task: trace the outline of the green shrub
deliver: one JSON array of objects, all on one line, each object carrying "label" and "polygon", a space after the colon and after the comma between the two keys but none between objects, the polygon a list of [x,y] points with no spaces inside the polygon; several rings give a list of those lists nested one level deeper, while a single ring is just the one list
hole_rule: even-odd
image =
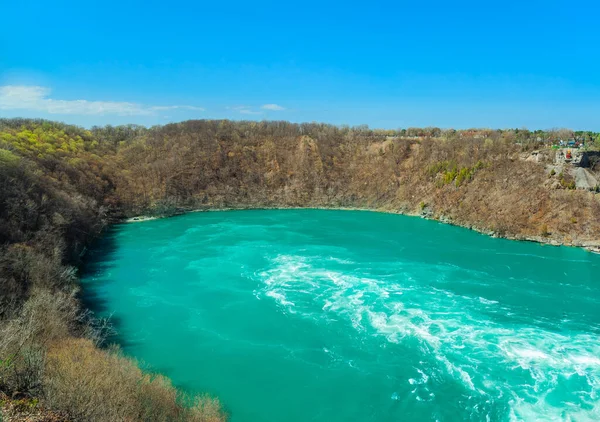
[{"label": "green shrub", "polygon": [[8,150],[0,148],[0,165],[13,165],[17,164],[20,160],[20,157],[16,155],[12,152]]},{"label": "green shrub", "polygon": [[464,181],[466,181],[471,180],[475,171],[475,167],[471,168],[467,167],[463,167],[465,168],[461,168],[456,177],[455,183],[458,188]]},{"label": "green shrub", "polygon": [[559,172],[559,180],[562,187],[567,189],[572,190],[576,189],[576,184],[574,180],[567,180],[567,179],[562,171],[560,174]]},{"label": "green shrub", "polygon": [[444,173],[443,178],[444,184],[448,184],[455,180],[456,177],[458,173],[459,172],[455,169],[450,170],[452,171],[448,171]]},{"label": "green shrub", "polygon": [[457,188],[465,182],[471,180],[476,172],[481,169],[487,167],[488,164],[481,160],[478,160],[476,164],[470,167],[460,167],[453,161],[440,161],[429,166],[426,171],[427,174],[432,177],[442,173],[442,177],[441,182],[436,183],[437,188],[454,182]]}]

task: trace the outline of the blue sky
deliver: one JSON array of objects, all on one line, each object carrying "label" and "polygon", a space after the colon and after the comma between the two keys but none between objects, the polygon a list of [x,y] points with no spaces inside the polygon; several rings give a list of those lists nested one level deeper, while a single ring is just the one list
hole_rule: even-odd
[{"label": "blue sky", "polygon": [[531,129],[559,127],[600,130],[600,5],[591,1],[488,1],[442,0],[350,2],[306,1],[299,2],[251,1],[65,1],[20,0],[3,2],[0,30],[0,117],[43,117],[82,125],[134,123],[149,125],[195,118],[265,119],[311,121],[389,128],[416,126],[467,127],[527,127]]}]

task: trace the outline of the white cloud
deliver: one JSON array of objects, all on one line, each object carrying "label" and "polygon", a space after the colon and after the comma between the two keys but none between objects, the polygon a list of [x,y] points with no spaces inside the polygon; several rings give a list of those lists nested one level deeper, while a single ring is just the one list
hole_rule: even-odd
[{"label": "white cloud", "polygon": [[260,109],[253,109],[253,107],[244,105],[235,106],[227,107],[228,110],[232,110],[238,112],[242,114],[251,115],[258,115],[263,114],[265,110],[270,111],[281,111],[286,109],[280,105],[274,104],[265,104],[261,106],[260,105]]},{"label": "white cloud", "polygon": [[184,105],[173,105],[171,106],[153,106],[149,108],[149,109],[157,111],[169,110],[180,109],[187,110],[204,111],[205,109],[201,107],[192,106]]},{"label": "white cloud", "polygon": [[265,110],[276,111],[281,111],[285,110],[285,108],[277,104],[265,104],[260,107]]},{"label": "white cloud", "polygon": [[242,109],[238,111],[242,114],[254,115],[258,115],[263,113],[260,111],[255,111],[248,109]]},{"label": "white cloud", "polygon": [[161,106],[149,106],[136,103],[103,101],[73,100],[62,100],[49,98],[51,91],[48,87],[34,86],[5,85],[0,87],[0,110],[20,110],[39,111],[54,114],[95,115],[113,114],[125,116],[140,115],[153,115],[160,111],[179,109],[199,111],[205,110],[199,107],[183,105]]},{"label": "white cloud", "polygon": [[245,106],[244,105],[240,106],[226,107],[230,110],[236,111],[242,114],[253,115],[258,115],[262,114],[262,111],[258,111],[252,110],[250,106]]}]

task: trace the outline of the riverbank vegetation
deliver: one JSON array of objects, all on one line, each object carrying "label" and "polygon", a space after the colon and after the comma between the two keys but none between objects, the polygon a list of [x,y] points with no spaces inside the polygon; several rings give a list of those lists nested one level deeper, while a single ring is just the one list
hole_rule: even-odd
[{"label": "riverbank vegetation", "polygon": [[584,139],[589,146],[600,141],[599,135],[592,132],[504,130],[443,130],[432,128],[391,131],[283,122],[190,121],[149,128],[132,125],[86,129],[49,121],[14,119],[0,121],[0,387],[6,410],[32,412],[42,409],[66,420],[184,420],[217,421],[225,419],[217,400],[205,397],[189,398],[176,391],[165,378],[144,373],[137,364],[104,343],[108,326],[91,315],[79,304],[77,270],[90,242],[110,223],[131,215],[167,215],[194,209],[272,207],[351,207],[420,214],[503,236],[586,246],[600,246],[600,194],[573,189],[569,179],[551,186],[547,158],[535,161],[522,158],[524,153],[548,147],[555,139],[571,137]]},{"label": "riverbank vegetation", "polygon": [[174,389],[165,377],[143,373],[135,362],[123,356],[114,348],[101,348],[106,332],[106,324],[93,318],[81,305],[78,296],[77,268],[88,245],[108,224],[120,215],[114,182],[117,171],[113,158],[116,146],[105,140],[101,142],[89,131],[57,123],[36,121],[1,121],[0,126],[0,405],[6,419],[101,421],[135,420],[152,421],[221,421],[225,419],[217,400],[206,397],[188,397]]}]

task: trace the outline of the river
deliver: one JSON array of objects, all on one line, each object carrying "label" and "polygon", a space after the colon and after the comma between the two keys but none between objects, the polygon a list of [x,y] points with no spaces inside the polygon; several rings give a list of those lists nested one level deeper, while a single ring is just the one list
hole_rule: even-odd
[{"label": "river", "polygon": [[207,392],[219,397],[235,422],[378,421],[419,421],[600,420],[600,257],[580,249],[495,239],[465,229],[407,216],[355,211],[301,210],[257,210],[193,213],[177,217],[115,226],[90,253],[83,278],[85,298],[102,316],[111,316],[125,353],[143,361],[146,366],[169,376],[176,385],[190,392]]}]

